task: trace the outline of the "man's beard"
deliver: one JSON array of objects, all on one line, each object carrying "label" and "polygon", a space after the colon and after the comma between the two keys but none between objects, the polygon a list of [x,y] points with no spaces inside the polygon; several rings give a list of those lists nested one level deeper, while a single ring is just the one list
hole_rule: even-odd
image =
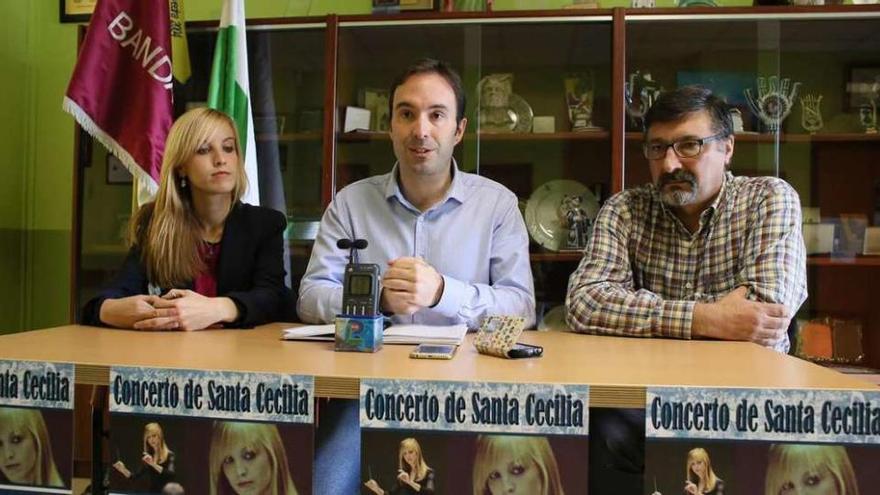
[{"label": "man's beard", "polygon": [[[671,173],[666,173],[660,176],[657,185],[661,200],[666,205],[675,207],[688,205],[696,201],[698,188],[697,179],[693,174],[683,169],[678,169]],[[666,189],[667,184],[677,182],[686,182],[690,188],[680,188],[680,185],[676,185],[674,189]]]}]

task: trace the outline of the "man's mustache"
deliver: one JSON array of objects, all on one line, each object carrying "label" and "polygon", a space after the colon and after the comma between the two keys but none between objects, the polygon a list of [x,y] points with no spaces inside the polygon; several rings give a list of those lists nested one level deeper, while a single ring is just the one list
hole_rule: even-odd
[{"label": "man's mustache", "polygon": [[678,169],[673,172],[661,175],[658,182],[658,187],[661,188],[670,183],[677,182],[688,182],[692,187],[696,187],[697,181],[695,175],[683,169]]}]

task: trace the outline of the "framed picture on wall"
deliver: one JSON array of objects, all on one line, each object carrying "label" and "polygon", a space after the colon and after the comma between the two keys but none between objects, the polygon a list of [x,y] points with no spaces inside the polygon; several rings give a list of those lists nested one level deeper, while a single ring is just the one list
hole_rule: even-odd
[{"label": "framed picture on wall", "polygon": [[108,153],[107,156],[106,179],[106,184],[113,185],[119,184],[123,185],[128,184],[132,184],[133,178],[131,174],[122,163],[115,155]]},{"label": "framed picture on wall", "polygon": [[59,0],[59,8],[60,14],[59,18],[61,23],[87,23],[97,3],[97,0]]},{"label": "framed picture on wall", "polygon": [[372,14],[385,14],[402,12],[407,11],[436,10],[437,6],[434,0],[372,0]]}]

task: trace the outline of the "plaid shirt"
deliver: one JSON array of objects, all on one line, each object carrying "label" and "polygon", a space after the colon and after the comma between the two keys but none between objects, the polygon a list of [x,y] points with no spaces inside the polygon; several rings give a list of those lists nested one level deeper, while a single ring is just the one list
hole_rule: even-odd
[{"label": "plaid shirt", "polygon": [[[701,214],[699,228],[693,235],[661,201],[657,189],[653,184],[621,192],[608,200],[599,213],[590,239],[578,268],[570,277],[566,304],[568,325],[576,331],[600,334],[645,337],[655,336],[690,339],[694,307],[697,302],[713,302],[740,286],[747,286],[749,299],[784,304],[792,317],[806,298],[806,268],[799,199],[794,189],[781,179],[770,177],[735,177],[728,171],[718,198]],[[774,348],[785,353],[789,345],[787,337]]]}]

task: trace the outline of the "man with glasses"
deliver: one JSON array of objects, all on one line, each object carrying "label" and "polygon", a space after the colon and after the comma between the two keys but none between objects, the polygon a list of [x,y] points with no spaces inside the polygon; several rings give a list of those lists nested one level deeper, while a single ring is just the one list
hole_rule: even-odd
[{"label": "man with glasses", "polygon": [[787,329],[791,319],[806,297],[805,255],[798,195],[785,181],[774,177],[735,177],[728,169],[735,147],[728,105],[705,88],[689,86],[661,95],[645,116],[644,156],[648,159],[653,184],[620,192],[606,202],[599,214],[581,263],[570,279],[566,304],[568,323],[573,330],[598,334],[646,337],[699,338],[751,341],[786,353],[789,347]]},{"label": "man with glasses", "polygon": [[[689,339],[702,338],[749,341],[786,353],[790,346],[786,328],[806,297],[805,252],[801,230],[799,195],[784,181],[774,177],[735,177],[728,169],[734,150],[733,128],[728,105],[705,88],[690,85],[661,95],[645,115],[645,139],[643,150],[651,172],[652,184],[624,191],[609,199],[600,211],[580,265],[570,278],[566,302],[567,322],[574,331],[606,335]],[[592,417],[596,449],[591,441],[591,465],[613,469],[610,480],[591,480],[591,493],[642,493],[640,489],[643,464],[644,415],[606,409]],[[601,488],[602,484],[615,487],[608,492]]]}]

